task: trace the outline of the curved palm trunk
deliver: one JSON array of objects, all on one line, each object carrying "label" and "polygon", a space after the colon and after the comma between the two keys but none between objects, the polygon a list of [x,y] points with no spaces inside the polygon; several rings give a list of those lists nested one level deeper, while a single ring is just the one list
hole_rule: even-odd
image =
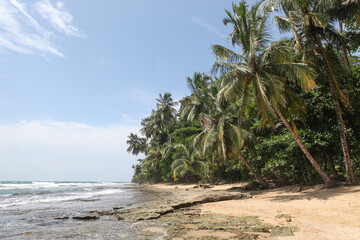
[{"label": "curved palm trunk", "polygon": [[346,173],[346,183],[349,184],[354,184],[356,183],[356,179],[354,175],[351,163],[350,155],[347,143],[347,139],[346,139],[344,123],[342,116],[340,105],[334,81],[335,81],[335,77],[332,71],[331,66],[324,49],[320,40],[317,37],[317,45],[319,46],[322,56],[325,61],[325,67],[329,82],[331,92],[332,96],[332,100],[334,105],[337,117],[339,128],[341,143],[344,158]]},{"label": "curved palm trunk", "polygon": [[[347,54],[346,46],[346,42],[342,40],[342,44],[341,49],[343,54],[344,60],[349,71],[351,71],[351,69]],[[343,31],[343,24],[341,20],[339,20],[339,32],[342,33]]]},{"label": "curved palm trunk", "polygon": [[264,186],[269,187],[268,183],[260,176],[261,175],[257,173],[247,161],[244,156],[243,156],[241,152],[239,152],[239,155],[241,159],[250,171],[254,176],[256,180],[257,181]]},{"label": "curved palm trunk", "polygon": [[343,151],[345,165],[346,173],[346,183],[349,184],[355,184],[356,182],[351,163],[350,155],[347,143],[346,135],[345,134],[344,124],[341,112],[339,101],[337,96],[335,87],[333,81],[330,81],[330,86],[332,94],[333,102],[335,107],[339,128],[340,136],[342,149]]},{"label": "curved palm trunk", "polygon": [[277,113],[283,122],[286,127],[290,132],[297,143],[301,149],[304,154],[310,162],[314,167],[321,177],[326,185],[329,185],[333,183],[331,179],[326,173],[320,166],[316,160],[315,160],[302,142],[300,138],[294,131],[290,125],[289,123],[281,112],[279,108],[275,108],[276,113]]},{"label": "curved palm trunk", "polygon": [[298,46],[298,50],[301,51],[305,48],[304,47],[302,42],[298,34],[297,33],[295,25],[294,25],[293,21],[290,21],[291,28],[296,42]]}]

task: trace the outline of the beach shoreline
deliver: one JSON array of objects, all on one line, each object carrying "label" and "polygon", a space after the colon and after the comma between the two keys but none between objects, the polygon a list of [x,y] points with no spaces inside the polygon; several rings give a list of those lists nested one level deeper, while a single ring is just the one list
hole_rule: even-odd
[{"label": "beach shoreline", "polygon": [[[66,235],[68,239],[87,239],[90,235],[92,239],[101,239],[105,236],[111,239],[204,239],[243,239],[250,240],[273,239],[296,240],[305,239],[340,240],[344,239],[351,240],[360,239],[360,224],[358,220],[360,215],[360,185],[348,186],[341,184],[333,188],[326,188],[322,185],[310,186],[294,185],[264,190],[246,191],[248,182],[216,185],[186,184],[177,183],[163,184],[138,184],[122,187],[129,188],[136,195],[120,204],[118,197],[109,197],[115,201],[107,201],[107,207],[103,208],[104,202],[96,198],[83,201],[79,200],[79,204],[92,204],[91,211],[78,211],[68,215],[59,208],[54,208],[56,215],[41,215],[49,220],[49,225],[45,224],[43,228],[19,231],[13,234],[3,235],[14,239],[50,239],[47,237],[62,237]],[[19,213],[23,217],[31,213]],[[72,204],[77,202],[63,202],[67,204]]]},{"label": "beach shoreline", "polygon": [[[324,188],[322,184],[311,187],[306,187],[302,185],[293,185],[274,189],[244,192],[251,195],[240,199],[203,203],[175,211],[163,216],[159,216],[157,224],[144,230],[153,234],[162,234],[169,235],[170,226],[179,228],[178,234],[172,235],[179,239],[203,239],[207,237],[211,239],[281,239],[285,240],[312,239],[346,239],[350,240],[360,239],[360,224],[358,220],[360,215],[360,185],[348,186],[343,185],[329,189]],[[237,183],[211,186],[211,189],[195,189],[196,184],[143,184],[145,188],[157,191],[167,191],[173,193],[181,193],[175,196],[181,199],[182,193],[187,195],[196,194],[202,191],[207,194],[212,191],[220,193],[227,192],[232,189],[241,190],[247,183]],[[255,230],[248,226],[249,231],[244,231],[239,224],[239,220],[248,218],[252,221],[255,219],[255,225],[264,226],[263,230]],[[273,234],[274,230],[286,229],[284,236],[277,236]],[[225,227],[211,227],[217,218]],[[226,221],[234,223],[232,227]],[[242,230],[236,233],[236,227]],[[180,221],[177,225],[173,221]],[[204,227],[207,223],[210,227]],[[245,225],[250,223],[244,221]]]}]

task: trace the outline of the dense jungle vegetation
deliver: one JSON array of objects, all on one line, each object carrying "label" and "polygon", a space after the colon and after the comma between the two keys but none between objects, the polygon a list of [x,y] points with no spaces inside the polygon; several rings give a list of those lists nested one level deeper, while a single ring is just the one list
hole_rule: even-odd
[{"label": "dense jungle vegetation", "polygon": [[[331,184],[337,181],[344,181],[348,184],[355,184],[360,175],[360,61],[358,54],[360,39],[360,0],[269,0],[260,2],[251,7],[244,1],[233,3],[231,11],[225,10],[223,24],[233,26],[228,38],[233,46],[232,50],[216,44],[211,48],[216,59],[209,74],[195,73],[186,80],[191,93],[176,103],[169,93],[160,94],[155,108],[149,117],[142,120],[142,128],[139,134],[132,133],[128,138],[129,152],[136,155],[142,153],[144,157],[134,167],[134,182],[202,181],[206,182],[254,180],[264,186],[274,183],[295,183],[302,182],[309,184],[321,181],[326,184]],[[274,19],[281,33],[293,34],[291,38],[284,38],[279,41],[270,41],[269,26]]]}]

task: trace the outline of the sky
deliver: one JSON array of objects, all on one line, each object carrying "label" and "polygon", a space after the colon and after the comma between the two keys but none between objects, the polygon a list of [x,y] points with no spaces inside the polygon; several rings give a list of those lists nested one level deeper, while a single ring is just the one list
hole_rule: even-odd
[{"label": "sky", "polygon": [[[224,0],[184,0],[180,1],[168,0],[109,0],[105,1],[95,0],[0,0],[0,180],[77,181],[130,181],[133,174],[132,166],[140,156],[133,156],[126,152],[126,140],[130,132],[137,133],[140,128],[141,119],[147,116],[155,106],[155,99],[159,93],[170,92],[176,101],[189,94],[186,84],[186,78],[196,72],[208,73],[215,59],[210,50],[211,45],[218,44],[231,47],[226,38],[232,27],[223,25],[222,20],[225,16],[225,9],[231,9],[232,1]],[[276,28],[271,24],[276,39]]]}]

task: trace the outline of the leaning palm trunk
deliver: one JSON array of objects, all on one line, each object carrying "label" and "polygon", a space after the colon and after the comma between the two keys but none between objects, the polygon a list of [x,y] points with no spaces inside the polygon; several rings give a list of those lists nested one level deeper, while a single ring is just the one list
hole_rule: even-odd
[{"label": "leaning palm trunk", "polygon": [[[351,69],[347,54],[346,43],[342,38],[341,43],[341,48],[344,59],[344,60],[349,71],[351,71]],[[341,20],[339,20],[339,31],[341,35],[343,32],[343,24]]]},{"label": "leaning palm trunk", "polygon": [[328,78],[331,92],[332,96],[332,100],[334,105],[337,117],[339,128],[341,143],[342,148],[344,157],[344,160],[346,172],[346,183],[349,184],[354,184],[356,183],[356,179],[354,175],[351,163],[350,155],[347,143],[347,139],[346,139],[344,123],[342,116],[340,105],[335,84],[335,79],[329,60],[320,40],[317,37],[317,45],[319,46],[321,53],[322,56],[325,61],[325,68]]},{"label": "leaning palm trunk", "polygon": [[257,182],[258,182],[262,185],[266,187],[270,187],[269,186],[265,180],[260,176],[261,175],[257,173],[247,161],[244,156],[243,156],[241,152],[239,152],[239,155],[241,159],[250,171],[254,176]]},{"label": "leaning palm trunk", "polygon": [[276,113],[277,113],[283,122],[286,127],[290,132],[297,143],[301,149],[304,154],[316,170],[319,174],[323,180],[326,185],[328,185],[332,184],[332,180],[320,166],[316,160],[315,160],[302,142],[299,136],[298,136],[290,125],[289,123],[282,113],[279,108],[275,108]]}]

